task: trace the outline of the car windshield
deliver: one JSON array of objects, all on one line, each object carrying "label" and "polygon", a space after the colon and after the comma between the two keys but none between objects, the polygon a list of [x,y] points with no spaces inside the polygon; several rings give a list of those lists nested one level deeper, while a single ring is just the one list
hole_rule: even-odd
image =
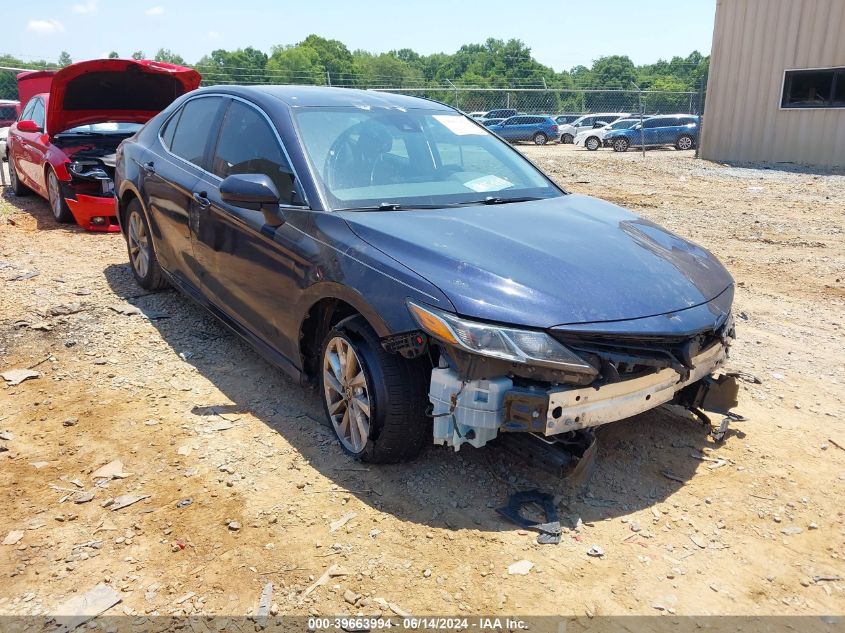
[{"label": "car windshield", "polygon": [[76,126],[60,133],[66,135],[79,134],[83,135],[87,134],[106,135],[130,135],[136,133],[144,124],[127,122],[103,122]]},{"label": "car windshield", "polygon": [[380,208],[385,209],[444,206],[488,202],[498,203],[535,198],[548,198],[562,195],[561,191],[517,152],[478,124],[457,113],[440,110],[416,110],[312,107],[294,110],[306,152],[334,210]]}]

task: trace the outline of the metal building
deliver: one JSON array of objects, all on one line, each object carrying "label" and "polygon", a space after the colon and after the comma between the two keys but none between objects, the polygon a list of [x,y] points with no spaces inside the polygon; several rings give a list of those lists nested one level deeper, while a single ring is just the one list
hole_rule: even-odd
[{"label": "metal building", "polygon": [[713,160],[736,161],[789,162],[831,167],[845,167],[845,0],[718,0],[700,150],[702,157]]}]

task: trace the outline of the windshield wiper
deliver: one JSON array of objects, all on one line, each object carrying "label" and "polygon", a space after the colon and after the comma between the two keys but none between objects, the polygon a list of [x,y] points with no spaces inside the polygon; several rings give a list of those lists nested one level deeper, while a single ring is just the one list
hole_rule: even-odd
[{"label": "windshield wiper", "polygon": [[489,196],[482,200],[477,200],[453,203],[433,204],[416,204],[418,203],[405,204],[394,202],[382,202],[378,205],[344,208],[336,210],[340,211],[388,211],[403,210],[426,209],[443,209],[452,208],[460,206],[490,205],[525,202],[545,199],[546,198],[529,196],[504,198],[500,197]]},{"label": "windshield wiper", "polygon": [[446,204],[404,204],[393,202],[383,202],[377,205],[356,207],[352,207],[337,209],[339,211],[389,211],[402,210],[425,209],[441,209],[454,205]]},{"label": "windshield wiper", "polygon": [[540,200],[545,198],[530,196],[505,198],[493,196],[488,196],[484,199],[460,203],[464,205],[476,205],[481,204],[490,205],[525,202]]}]

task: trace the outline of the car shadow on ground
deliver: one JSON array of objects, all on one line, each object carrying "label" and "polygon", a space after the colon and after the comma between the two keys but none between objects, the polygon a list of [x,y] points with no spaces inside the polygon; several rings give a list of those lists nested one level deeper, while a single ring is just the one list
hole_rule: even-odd
[{"label": "car shadow on ground", "polygon": [[592,475],[584,485],[576,486],[511,455],[498,440],[481,449],[465,447],[457,453],[448,448],[431,445],[412,463],[386,466],[355,463],[344,454],[325,420],[320,396],[315,388],[301,387],[269,363],[201,307],[174,290],[145,294],[135,283],[128,264],[109,265],[104,272],[112,291],[144,312],[174,353],[183,358],[226,397],[221,400],[197,402],[190,411],[194,415],[232,419],[249,412],[285,438],[314,469],[367,504],[402,520],[443,528],[494,531],[517,529],[496,513],[495,508],[505,505],[509,494],[519,490],[539,489],[557,495],[561,524],[572,528],[580,518],[585,523],[626,515],[664,501],[707,464],[694,456],[712,442],[701,424],[660,409],[599,429],[597,456]]},{"label": "car shadow on ground", "polygon": [[53,215],[48,202],[35,193],[31,193],[21,196],[16,196],[9,187],[2,187],[0,191],[2,195],[2,202],[23,214],[27,214],[35,223],[35,228],[42,230],[83,231],[85,230],[74,223],[65,224],[57,222]]}]

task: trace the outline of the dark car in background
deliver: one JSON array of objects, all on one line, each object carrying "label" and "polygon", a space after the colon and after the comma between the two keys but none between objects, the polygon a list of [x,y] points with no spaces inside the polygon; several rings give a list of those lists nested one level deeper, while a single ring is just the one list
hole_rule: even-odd
[{"label": "dark car in background", "polygon": [[200,303],[297,380],[318,382],[327,416],[344,450],[358,460],[394,462],[413,458],[427,441],[454,447],[482,446],[504,431],[538,434],[548,442],[667,403],[692,401],[711,388],[710,374],[724,362],[733,333],[732,312],[733,278],[709,252],[609,202],[565,192],[510,145],[467,116],[436,102],[400,95],[340,88],[265,85],[208,87],[179,98],[118,148],[116,176],[119,222],[126,239],[132,272],[141,288],[155,290],[171,284]]},{"label": "dark car in background", "polygon": [[547,116],[541,115],[519,115],[507,118],[493,125],[487,126],[489,129],[510,142],[533,142],[537,145],[544,145],[551,140],[558,140],[558,127],[554,120]]},{"label": "dark car in background", "polygon": [[641,125],[638,123],[627,129],[610,130],[604,137],[603,143],[618,152],[624,152],[630,147],[643,147],[673,146],[679,150],[691,150],[696,146],[698,137],[699,117],[695,115],[681,114],[653,116],[644,120]]},{"label": "dark car in background", "polygon": [[0,127],[9,127],[16,121],[19,111],[20,105],[18,101],[12,100],[0,100]]}]

